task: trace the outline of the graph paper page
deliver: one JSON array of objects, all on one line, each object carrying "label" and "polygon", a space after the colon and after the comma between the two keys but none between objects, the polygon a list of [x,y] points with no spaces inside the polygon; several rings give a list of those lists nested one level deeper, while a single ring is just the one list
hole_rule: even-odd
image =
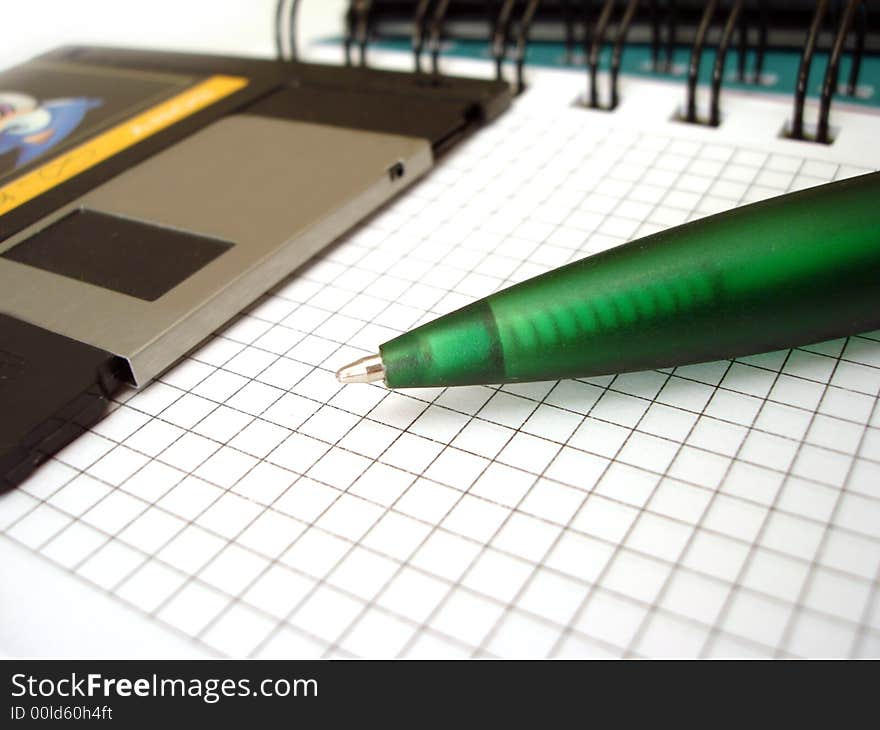
[{"label": "graph paper page", "polygon": [[877,150],[861,150],[857,115],[842,115],[840,144],[827,147],[775,139],[787,105],[725,97],[725,122],[719,130],[668,122],[683,92],[681,85],[625,81],[623,108],[610,114],[574,106],[584,84],[582,73],[532,72],[530,88],[504,116],[443,159],[423,181],[274,289],[157,382],[119,395],[109,416],[0,500],[0,537],[69,572],[84,591],[105,593],[135,611],[136,621],[165,629],[216,655],[264,657],[880,656],[880,407],[880,333],[735,360],[609,377],[528,384],[392,392],[378,385],[339,386],[332,372],[397,334],[518,281],[643,235],[755,200],[880,167]]}]

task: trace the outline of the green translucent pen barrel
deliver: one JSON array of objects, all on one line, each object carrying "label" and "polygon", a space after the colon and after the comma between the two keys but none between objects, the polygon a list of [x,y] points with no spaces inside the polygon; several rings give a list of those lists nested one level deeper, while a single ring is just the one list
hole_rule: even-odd
[{"label": "green translucent pen barrel", "polygon": [[746,206],[658,233],[568,265],[499,292],[383,344],[381,351],[388,386],[395,388],[513,382],[599,375],[708,361],[785,348],[880,328],[880,172]]}]

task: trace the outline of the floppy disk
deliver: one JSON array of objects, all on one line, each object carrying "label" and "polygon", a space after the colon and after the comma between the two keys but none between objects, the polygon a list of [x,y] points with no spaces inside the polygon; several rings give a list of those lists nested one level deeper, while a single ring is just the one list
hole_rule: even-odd
[{"label": "floppy disk", "polygon": [[436,155],[509,106],[511,96],[502,82],[284,62],[70,46],[0,73],[0,489],[20,482],[37,465],[100,417],[113,390],[123,383],[141,386],[160,374],[230,318],[314,254],[429,170]]}]

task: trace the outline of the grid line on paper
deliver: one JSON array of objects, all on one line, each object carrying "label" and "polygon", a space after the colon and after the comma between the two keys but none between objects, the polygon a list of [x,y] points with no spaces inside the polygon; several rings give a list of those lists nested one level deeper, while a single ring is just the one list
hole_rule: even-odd
[{"label": "grid line on paper", "polygon": [[[816,557],[821,554],[827,541],[828,530],[826,530],[817,548],[809,570],[799,592],[798,599],[784,628],[777,652],[782,652],[790,644],[794,627],[802,611],[802,606],[819,567]],[[848,469],[843,485],[834,505],[829,521],[829,525],[838,509],[842,498],[846,495],[847,485],[851,476],[853,466],[855,462],[851,462]],[[859,647],[860,642],[864,640],[866,621],[856,629],[856,634],[853,638],[852,649],[854,653]],[[873,595],[876,591],[878,584],[876,578],[870,588],[862,613],[866,617],[870,608]],[[867,431],[867,426],[861,437],[857,451],[861,448],[864,442],[864,436]],[[876,397],[872,409],[872,415],[877,412],[877,399]]]},{"label": "grid line on paper", "polygon": [[[840,572],[844,574],[845,574],[845,571],[838,571]],[[112,486],[112,485],[108,483],[108,486]],[[110,537],[110,535],[107,536]],[[511,467],[514,468],[516,467]]]},{"label": "grid line on paper", "polygon": [[[348,627],[341,632],[334,643],[327,651],[331,653],[339,648],[338,644],[358,621],[363,616],[375,605],[374,601],[380,596],[387,585],[408,566],[408,560],[404,560],[397,567],[394,574],[376,593],[373,599],[367,602],[351,622]],[[328,572],[328,576],[332,574],[350,554],[352,550],[348,550],[340,559]],[[321,583],[318,583],[311,593],[303,598],[297,606],[290,612],[293,613],[308,600],[313,593],[320,587]],[[443,454],[442,448],[422,472],[427,471]],[[429,531],[421,542],[412,552],[414,555],[430,537],[432,533]],[[494,398],[494,393],[474,415],[475,416]],[[454,509],[458,502],[458,500],[451,505],[447,511],[447,515]],[[467,421],[458,428],[458,434],[467,426]],[[398,500],[396,500],[389,506],[389,510],[394,508]],[[489,461],[483,468],[483,472],[489,467],[492,461]],[[396,439],[385,450],[392,448]],[[508,440],[512,439],[517,431],[514,432]],[[370,527],[365,534],[369,534]],[[416,474],[416,480],[420,477]],[[538,408],[537,404],[533,410]],[[377,523],[373,522],[373,526]],[[267,640],[272,637],[267,637]]]},{"label": "grid line on paper", "polygon": [[[666,125],[661,132],[617,127],[613,116],[545,104],[537,82],[507,115],[449,155],[432,174],[293,277],[268,293],[201,349],[141,393],[120,395],[110,416],[0,504],[0,532],[220,655],[299,656],[470,655],[489,656],[600,655],[804,653],[789,640],[797,621],[828,627],[830,654],[864,656],[880,644],[876,600],[880,562],[880,494],[872,486],[880,456],[880,424],[875,406],[880,382],[880,346],[874,334],[734,362],[559,383],[391,394],[373,386],[340,390],[330,369],[377,346],[378,342],[503,286],[625,240],[736,204],[858,172],[778,149],[759,151],[729,141],[722,130],[712,141],[693,142],[684,126]],[[780,574],[788,593],[755,581],[772,565]],[[590,486],[568,465],[605,464]],[[790,616],[779,640],[754,628]],[[735,595],[755,619],[727,621]],[[861,603],[857,612],[830,600],[833,588]],[[769,501],[754,485],[776,490]]]},{"label": "grid line on paper", "polygon": [[[320,589],[323,584],[324,579],[322,579],[313,586],[311,591],[304,596],[290,611],[291,616],[312,597],[316,591]],[[332,575],[337,568],[347,559],[354,549],[352,545],[327,572],[327,576]],[[392,448],[398,441],[402,435],[408,432],[408,426],[390,442],[384,450],[383,453]],[[258,651],[264,643],[271,640],[273,634],[269,634],[264,640],[254,651]],[[367,530],[364,535],[368,534],[370,530],[382,517],[378,517]],[[334,651],[338,649],[337,645],[339,637],[337,639],[329,650]],[[371,602],[368,602],[362,610],[362,613],[371,607]],[[387,510],[389,511],[393,508],[395,503],[392,503]],[[435,457],[435,461],[442,452],[439,452]],[[429,464],[426,468],[431,468]],[[286,622],[282,622],[282,625]]]},{"label": "grid line on paper", "polygon": [[[871,650],[865,648],[865,644],[869,637],[869,633],[867,628],[872,612],[877,604],[878,598],[878,588],[880,588],[880,567],[876,573],[868,599],[865,604],[862,614],[860,624],[857,630],[850,655],[854,657],[867,657],[871,655]],[[877,642],[877,637],[873,636],[874,641]]]},{"label": "grid line on paper", "polygon": [[[712,492],[696,522],[695,528],[688,536],[686,541],[677,558],[673,567],[666,575],[656,595],[656,603],[650,608],[636,628],[629,643],[626,648],[626,655],[634,654],[636,648],[642,640],[648,627],[651,623],[656,605],[662,601],[668,589],[672,577],[682,566],[682,560],[691,548],[694,538],[703,527],[705,519],[714,504],[718,491]],[[728,463],[725,472],[725,476],[729,473],[745,442],[744,438]],[[761,409],[766,401],[766,396],[748,427],[750,431],[754,427]],[[686,442],[699,422],[699,418],[693,422],[687,437],[682,442]],[[731,362],[718,384],[724,381],[731,370],[733,363]],[[717,619],[707,636],[711,637],[713,632],[717,630]],[[736,589],[736,580],[728,593],[728,598]],[[759,175],[762,168],[758,168],[755,177]],[[745,567],[740,567],[740,577]],[[778,372],[784,368],[784,361]],[[767,394],[772,390],[772,386],[768,389]],[[719,615],[723,615],[723,608]],[[725,481],[723,476],[720,482]],[[742,203],[742,198],[737,203]],[[680,444],[679,451],[683,448]],[[704,415],[705,409],[700,417]]]},{"label": "grid line on paper", "polygon": [[[409,558],[400,563],[397,567],[394,574],[379,589],[375,596],[363,608],[360,612],[340,634],[328,650],[329,654],[338,649],[340,644],[352,630],[359,620],[364,617],[367,612],[377,604],[375,603],[381,596],[386,587],[402,572],[411,566]],[[422,548],[439,527],[434,525],[412,552],[410,558]],[[447,510],[443,518],[448,517],[459,504],[467,492],[463,491]],[[404,653],[412,641],[427,627],[423,624],[418,626],[408,642],[400,651]],[[490,460],[483,468],[474,481],[484,474],[494,460]],[[436,462],[444,452],[440,450],[428,468]],[[514,430],[514,434],[510,436],[505,445],[509,444],[519,430]],[[450,594],[457,586],[457,582],[449,587]],[[484,408],[492,400],[491,396],[482,407]],[[459,429],[457,436],[466,427],[467,423]],[[390,508],[395,506],[401,497],[397,498]],[[537,403],[531,412],[537,410]]]},{"label": "grid line on paper", "polygon": [[[808,345],[806,348],[794,348],[795,350],[800,351],[807,352],[820,358],[839,359],[847,362],[847,358],[841,357],[832,357],[824,353],[810,350]],[[822,382],[801,374],[788,374],[792,377],[805,380],[809,380],[815,382]],[[252,349],[272,354],[270,350],[264,350],[253,344],[249,345]],[[759,364],[750,363],[750,366],[755,368],[768,370],[768,368]],[[865,334],[861,335],[856,335],[852,336],[862,339],[871,339]],[[842,416],[834,416],[835,419],[845,421],[849,420]],[[863,363],[857,363],[869,367],[877,368],[879,366]],[[257,320],[261,319],[252,313],[248,313],[250,317]],[[280,328],[291,329],[282,324],[275,325]],[[791,406],[802,410],[809,411],[809,409],[796,406]],[[866,456],[866,458],[876,461],[878,460],[876,457]],[[224,333],[218,333],[217,338],[224,338]],[[198,353],[195,353],[193,357],[194,360],[198,361]],[[837,385],[836,387],[847,390],[846,386]],[[513,283],[513,280],[506,280],[506,283]],[[340,345],[346,344],[341,342],[334,343]],[[272,322],[269,320],[265,320],[268,324]],[[680,374],[675,377],[685,377]],[[307,335],[304,333],[300,333],[304,337]],[[796,440],[790,437],[785,437],[794,440]],[[438,316],[441,312],[437,312]],[[857,421],[849,421],[855,423]],[[862,391],[854,391],[858,392]]]},{"label": "grid line on paper", "polygon": [[[210,621],[201,629],[200,634],[202,634],[210,629],[214,622],[215,622],[234,604],[231,604],[222,611]],[[261,517],[266,512],[264,511],[254,516],[254,518],[247,524],[242,527],[239,531],[239,535],[245,531]],[[299,480],[304,475],[297,475],[296,477],[290,485],[290,488],[294,487]],[[332,448],[332,444],[327,444],[327,448],[324,452],[324,456]],[[173,594],[166,599],[165,604],[174,599],[174,595]],[[235,544],[235,537],[229,540],[228,546]],[[234,597],[234,601],[241,601],[241,595]],[[203,570],[211,564],[211,560],[201,569]],[[242,590],[242,595],[246,591],[249,586],[245,586]],[[269,569],[273,563],[269,563],[266,567],[264,571]],[[272,505],[271,504],[266,506],[266,510],[271,509]],[[328,510],[332,506],[332,502],[327,508]],[[310,526],[314,526],[314,523],[310,523]],[[369,255],[368,251],[365,255]],[[259,577],[257,575],[256,581]],[[195,579],[198,576],[194,576]]]},{"label": "grid line on paper", "polygon": [[[866,495],[866,499],[875,499],[877,498],[870,496],[872,495]],[[709,453],[712,453],[710,450]],[[785,438],[784,435],[783,438]],[[839,452],[842,453],[844,452]],[[809,477],[804,477],[807,478]]]},{"label": "grid line on paper", "polygon": [[[509,606],[506,608],[505,613],[487,634],[483,641],[481,649],[490,642],[498,630],[501,624],[512,609],[516,602],[516,600],[529,586],[537,574],[538,568],[534,568],[528,577]],[[605,466],[605,468],[594,484],[598,484],[603,478],[612,464],[616,463],[616,457],[621,453],[628,442],[632,431],[624,440],[616,452]],[[556,652],[564,641],[567,633],[570,633],[571,627],[571,623],[569,623],[566,628],[558,638],[551,649],[551,655]],[[545,553],[541,562],[543,563],[555,548],[563,533],[560,532]],[[584,497],[579,508],[572,514],[571,519],[565,529],[569,527],[571,522],[586,503],[592,490],[590,490]],[[606,569],[614,559],[616,552],[618,548],[616,546],[614,551],[606,563]],[[663,383],[657,391],[657,395],[666,384],[671,376],[672,372],[671,370]],[[600,399],[597,400],[586,414],[584,414],[584,420],[592,413],[593,409]],[[633,432],[637,429],[639,424],[644,416],[644,412],[641,418],[633,425]],[[588,589],[587,595],[584,599],[584,603],[588,600],[589,592],[592,589]],[[547,469],[546,467],[539,476],[539,480],[543,476]],[[614,384],[613,377],[608,384],[609,388]],[[600,583],[602,574],[600,573],[596,583]],[[575,617],[580,611],[575,611]]]},{"label": "grid line on paper", "polygon": [[[691,547],[694,535],[701,528],[706,517],[714,504],[714,499],[718,493],[717,491],[712,494],[698,520],[696,529],[691,534],[680,556],[683,557]],[[717,621],[721,619],[724,615],[724,608],[729,604],[730,596],[734,594],[737,589],[737,581],[734,582],[727,595],[724,606],[718,616],[719,617],[713,625],[707,636],[701,653],[705,652],[711,641],[711,639],[719,630]],[[649,611],[645,618],[638,628],[629,647],[627,647],[627,653],[631,652],[641,639],[652,617],[652,610]],[[658,594],[658,601],[662,599],[668,587],[672,572],[670,571],[663,583]],[[737,452],[727,466],[726,474],[728,473],[741,449],[746,440],[744,438],[738,447]],[[748,556],[740,568],[738,578],[742,576],[746,568],[748,561]],[[766,401],[766,398],[757,412],[749,428],[753,427],[763,405]],[[749,545],[749,555],[754,550],[755,544]],[[677,562],[676,569],[681,565]],[[788,354],[785,358],[787,362]]]},{"label": "grid line on paper", "polygon": [[[779,600],[777,599],[776,599],[772,596],[766,596],[770,599],[775,600]],[[107,537],[112,537],[108,535]],[[829,616],[829,618],[833,618],[831,617]],[[198,580],[197,578],[196,580]]]},{"label": "grid line on paper", "polygon": [[[542,478],[548,466],[559,453],[558,449],[537,476],[519,498],[513,508],[503,519],[483,546],[478,550],[452,587],[437,604],[431,613],[425,620],[419,630],[423,631],[429,624],[432,618],[438,613],[478,562],[484,556],[489,544],[493,542],[495,538],[504,528],[523,502],[529,495],[537,482]],[[494,625],[486,634],[482,641],[474,651],[475,656],[487,651],[486,644],[511,608],[509,603]],[[540,406],[553,391],[554,385],[544,397],[540,399],[529,415],[535,414]],[[412,646],[419,634],[415,634],[401,650],[401,654],[405,654]],[[487,470],[494,460],[486,465]],[[515,429],[515,433],[519,433],[519,429]]]},{"label": "grid line on paper", "polygon": [[[841,421],[845,423],[851,423],[856,424],[859,422],[841,418],[839,415],[829,416],[829,418]],[[829,451],[844,455],[848,453],[839,449],[837,449],[831,446],[825,446],[824,448]],[[780,438],[785,439],[794,443],[800,443],[798,440],[790,436],[783,434],[779,434]],[[758,365],[749,363],[749,367],[768,371],[769,372],[776,372],[768,368]],[[729,390],[732,392],[739,393],[743,395],[748,395],[750,394],[728,387],[721,387],[722,390]],[[794,409],[801,410],[808,414],[813,412],[808,409],[794,405],[790,405],[789,407]],[[820,357],[826,358],[832,361],[841,360],[845,360],[845,358],[833,357],[823,354]],[[819,382],[796,375],[787,374],[788,377],[806,380],[811,380],[811,382]],[[690,379],[677,372],[672,376],[685,380],[690,380]],[[720,453],[718,452],[713,452],[711,448],[701,447],[701,449],[710,453]],[[878,461],[878,459],[865,456],[864,458],[870,461]],[[761,432],[763,429],[755,427],[754,430]],[[444,408],[455,410],[455,409],[445,405]],[[562,406],[555,406],[563,410],[567,410]],[[878,498],[868,495],[869,498],[876,499]],[[773,401],[773,398],[768,398],[767,401]],[[839,388],[839,386],[831,386],[829,387]],[[522,397],[528,398],[528,396],[519,396]],[[874,366],[865,366],[869,368]],[[717,419],[723,421],[726,419]],[[611,390],[615,390],[612,386]],[[860,391],[852,391],[856,393]],[[338,409],[342,411],[346,409]],[[861,339],[868,339],[866,338],[858,338]],[[315,400],[316,403],[320,401]],[[158,417],[161,421],[161,417]],[[846,389],[840,388],[842,390]],[[781,473],[784,473],[780,470]]]},{"label": "grid line on paper", "polygon": [[[651,501],[662,479],[668,470],[668,466],[672,464],[679,452],[676,453],[669,462],[666,469],[660,479],[657,480],[643,506],[639,508],[639,512],[634,518],[619,544],[614,550],[603,568],[596,581],[596,586],[601,585],[605,577],[625,544],[627,543],[627,539],[632,532],[639,520],[647,504]],[[566,633],[570,632],[574,625],[583,614],[584,610],[588,605],[595,589],[595,588],[586,593],[569,622]],[[639,626],[634,633],[632,638],[626,648],[624,653],[625,655],[631,653],[640,633],[641,629],[649,620],[651,609],[649,609]],[[563,634],[554,645],[551,651],[551,656],[556,655],[561,648],[567,635]],[[697,208],[705,193],[705,191],[694,204],[694,211]],[[662,387],[664,387],[674,373],[674,369],[672,369]],[[666,581],[678,564],[678,560],[671,570],[668,571]],[[698,421],[695,419],[688,434],[688,437]],[[719,174],[723,174],[724,166],[719,170]],[[706,405],[710,402],[707,398]],[[681,445],[677,448],[680,452]],[[725,374],[729,371],[729,365]],[[723,376],[719,381],[719,383],[723,380]],[[635,428],[639,427],[637,422]],[[688,441],[686,436],[684,442]],[[693,535],[696,529],[690,534]],[[699,528],[699,522],[696,527]],[[705,404],[703,410],[705,412]],[[640,417],[639,422],[642,422]],[[662,588],[660,593],[662,594]]]}]

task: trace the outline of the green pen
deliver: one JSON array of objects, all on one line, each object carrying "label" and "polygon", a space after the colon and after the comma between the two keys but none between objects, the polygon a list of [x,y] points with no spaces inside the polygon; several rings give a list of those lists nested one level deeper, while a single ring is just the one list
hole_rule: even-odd
[{"label": "green pen", "polygon": [[379,353],[343,367],[336,375],[342,383],[384,381],[388,388],[402,388],[507,383],[593,376],[675,366],[736,357],[803,345],[880,328],[880,173],[872,173],[755,203],[666,230],[572,263],[500,291],[382,344]]}]

